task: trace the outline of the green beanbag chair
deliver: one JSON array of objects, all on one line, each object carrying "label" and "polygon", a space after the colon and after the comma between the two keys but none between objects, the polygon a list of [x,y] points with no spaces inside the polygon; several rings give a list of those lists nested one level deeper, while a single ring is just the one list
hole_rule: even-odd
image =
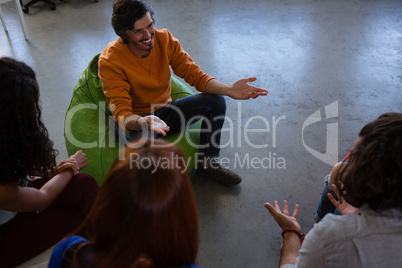
[{"label": "green beanbag chair", "polygon": [[[102,88],[102,84],[98,76],[98,65],[99,53],[91,61],[80,77],[74,89],[71,101],[67,110],[65,119],[64,130],[65,142],[68,154],[71,155],[81,149],[86,155],[88,159],[88,166],[81,171],[92,175],[101,186],[107,173],[113,162],[124,145],[116,136],[115,123],[108,106]],[[187,170],[190,174],[195,168],[195,157],[198,150],[195,145],[199,144],[201,119],[185,129],[184,132],[168,135],[162,138],[176,144],[183,152],[189,165]],[[172,87],[171,96],[173,100],[185,97],[194,94],[186,85],[176,78],[172,76],[171,83]]]}]

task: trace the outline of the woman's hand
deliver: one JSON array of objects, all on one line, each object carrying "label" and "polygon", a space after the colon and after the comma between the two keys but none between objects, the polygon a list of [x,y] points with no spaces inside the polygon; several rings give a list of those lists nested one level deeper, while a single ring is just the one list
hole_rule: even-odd
[{"label": "woman's hand", "polygon": [[75,176],[78,172],[80,170],[84,168],[88,165],[86,154],[81,150],[78,150],[74,155],[70,156],[71,161],[76,164],[75,167],[77,170],[77,172],[76,173],[74,168],[73,171],[73,172]]},{"label": "woman's hand", "polygon": [[289,216],[288,206],[288,202],[284,199],[283,214],[281,211],[278,203],[275,199],[273,207],[270,203],[265,203],[264,206],[271,214],[282,230],[289,229],[294,229],[301,233],[301,229],[300,225],[297,221],[298,214],[299,210],[299,204],[296,204],[292,216]]},{"label": "woman's hand", "polygon": [[290,232],[282,233],[283,239],[283,244],[281,254],[280,264],[279,265],[280,267],[286,264],[295,264],[301,244],[300,239],[301,232],[301,228],[297,220],[299,210],[299,206],[297,203],[292,216],[289,216],[288,206],[288,202],[284,199],[283,214],[281,211],[278,203],[275,199],[274,206],[266,202],[264,205],[266,207],[283,231],[287,229],[295,230],[299,233],[297,237],[295,232]]},{"label": "woman's hand", "polygon": [[[339,191],[335,184],[332,184],[331,187],[339,199],[341,203],[338,202],[331,193],[328,193],[327,195],[329,199],[338,210],[341,215],[353,214],[358,212],[359,209],[351,205],[347,202],[345,201],[343,197],[339,197]],[[343,188],[343,185],[340,181],[341,189]]]},{"label": "woman's hand", "polygon": [[74,160],[68,159],[64,160],[63,160],[58,163],[55,168],[52,175],[49,177],[52,177],[57,174],[69,168],[73,169],[74,165],[76,165]]},{"label": "woman's hand", "polygon": [[55,175],[69,168],[71,169],[74,175],[78,174],[80,170],[86,167],[88,163],[87,162],[87,158],[85,154],[81,149],[67,159],[63,160],[57,164],[56,168],[55,169]]}]

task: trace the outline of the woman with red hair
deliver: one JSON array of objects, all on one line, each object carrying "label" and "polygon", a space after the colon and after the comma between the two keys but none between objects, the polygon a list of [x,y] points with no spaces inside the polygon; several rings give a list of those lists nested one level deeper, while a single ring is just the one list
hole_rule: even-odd
[{"label": "woman with red hair", "polygon": [[194,196],[189,178],[185,169],[185,159],[181,151],[174,145],[158,139],[146,138],[130,144],[126,147],[115,161],[109,172],[92,209],[85,221],[70,237],[61,241],[54,251],[48,267],[194,267],[199,243],[198,218]]}]

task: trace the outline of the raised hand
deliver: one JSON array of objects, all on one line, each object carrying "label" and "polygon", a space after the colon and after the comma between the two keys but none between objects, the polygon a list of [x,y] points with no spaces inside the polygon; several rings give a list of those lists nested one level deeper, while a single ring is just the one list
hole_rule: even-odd
[{"label": "raised hand", "polygon": [[278,201],[274,200],[274,206],[273,206],[269,203],[265,203],[264,206],[271,214],[275,220],[282,229],[282,230],[289,229],[294,229],[300,232],[301,234],[301,229],[300,225],[297,221],[298,214],[299,210],[299,204],[296,204],[292,216],[289,216],[288,203],[285,199],[284,201],[283,212],[281,210],[279,206]]},{"label": "raised hand", "polygon": [[[338,202],[331,193],[328,193],[327,195],[329,199],[334,205],[338,210],[341,215],[353,214],[358,212],[359,209],[351,205],[347,202],[345,201],[343,197],[340,197],[339,196],[339,191],[335,184],[332,184],[331,187],[335,193],[337,197],[339,197],[339,199],[341,203]],[[343,188],[343,184],[341,182],[341,188]]]}]

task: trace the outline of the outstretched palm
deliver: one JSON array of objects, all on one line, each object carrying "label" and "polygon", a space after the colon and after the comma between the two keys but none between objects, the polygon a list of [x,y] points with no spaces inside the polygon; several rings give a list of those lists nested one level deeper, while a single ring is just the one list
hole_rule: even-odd
[{"label": "outstretched palm", "polygon": [[143,118],[149,129],[150,130],[158,134],[160,134],[164,136],[166,136],[166,132],[168,132],[170,128],[163,120],[156,116],[152,115],[147,115],[149,116],[144,116]]},{"label": "outstretched palm", "polygon": [[252,82],[256,81],[256,77],[250,77],[252,78],[241,79],[237,81],[232,85],[232,89],[229,93],[228,96],[234,99],[244,100],[252,98],[256,98],[262,95],[267,95],[268,91],[267,90],[252,86],[247,83]]},{"label": "outstretched palm", "polygon": [[297,220],[299,209],[299,204],[296,204],[292,216],[289,216],[288,206],[288,202],[284,199],[283,214],[280,208],[278,203],[275,199],[273,207],[270,203],[265,203],[264,205],[268,210],[271,214],[275,220],[282,229],[282,230],[289,229],[294,229],[300,232],[301,234],[301,229],[300,225]]}]

